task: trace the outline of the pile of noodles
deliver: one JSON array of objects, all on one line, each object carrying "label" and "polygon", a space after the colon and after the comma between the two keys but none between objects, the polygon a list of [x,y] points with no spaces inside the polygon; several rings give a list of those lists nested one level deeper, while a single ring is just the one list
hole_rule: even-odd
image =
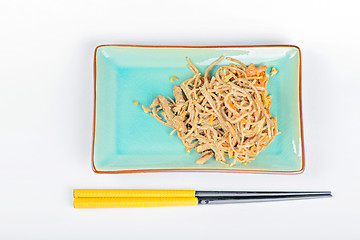
[{"label": "pile of noodles", "polygon": [[[203,76],[187,57],[189,67],[195,75],[173,88],[175,100],[160,95],[153,102],[149,108],[143,107],[146,112],[150,112],[150,115],[163,124],[174,129],[171,135],[176,131],[178,136],[186,147],[188,152],[193,148],[202,155],[196,162],[202,164],[214,156],[217,161],[228,166],[232,166],[237,162],[246,164],[250,161],[269,145],[276,135],[280,133],[277,128],[277,117],[271,117],[269,110],[271,103],[271,98],[266,87],[269,79],[267,72],[267,66],[261,66],[257,68],[252,64],[248,66],[234,59],[228,58],[233,64],[220,67],[214,76],[210,77],[209,72],[213,67],[225,58],[221,57],[209,66]],[[224,158],[227,154],[229,159]]]}]

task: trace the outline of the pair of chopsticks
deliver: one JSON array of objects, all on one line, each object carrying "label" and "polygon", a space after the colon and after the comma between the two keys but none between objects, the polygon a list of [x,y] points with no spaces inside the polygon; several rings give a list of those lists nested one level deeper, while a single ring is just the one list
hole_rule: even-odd
[{"label": "pair of chopsticks", "polygon": [[327,191],[295,192],[277,191],[278,192],[256,191],[206,191],[184,190],[147,190],[115,189],[74,189],[74,208],[126,208],[149,207],[187,206],[195,206],[203,204],[222,204],[237,203],[260,202],[289,200],[310,199],[317,198],[332,197],[331,192]]}]

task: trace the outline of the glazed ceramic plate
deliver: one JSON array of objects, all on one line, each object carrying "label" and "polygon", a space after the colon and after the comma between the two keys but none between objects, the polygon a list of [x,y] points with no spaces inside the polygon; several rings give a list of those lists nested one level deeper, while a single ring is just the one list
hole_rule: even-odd
[{"label": "glazed ceramic plate", "polygon": [[[301,104],[301,66],[300,51],[298,47],[286,45],[264,46],[188,47],[160,46],[101,45],[95,49],[95,90],[94,133],[92,159],[93,170],[98,173],[120,173],[174,171],[209,171],[232,172],[272,173],[301,173],[304,168]],[[142,110],[141,105],[150,106],[153,100],[160,94],[173,97],[172,90],[174,84],[178,84],[194,75],[187,66],[186,57],[189,57],[196,67],[204,73],[205,68],[221,56],[227,56],[240,60],[246,64],[267,65],[269,71],[273,66],[278,70],[278,74],[270,78],[268,86],[269,92],[273,97],[270,112],[278,118],[278,127],[281,132],[268,147],[264,150],[252,161],[246,165],[238,163],[232,167],[225,166],[211,159],[201,166],[194,162],[201,156],[193,150],[187,155],[186,149],[178,138],[176,134],[170,136],[171,129],[161,124]],[[219,66],[230,63],[224,60],[211,71],[213,75]],[[173,83],[169,80],[174,76],[179,77]],[[135,105],[133,101],[138,101],[140,105]]]}]

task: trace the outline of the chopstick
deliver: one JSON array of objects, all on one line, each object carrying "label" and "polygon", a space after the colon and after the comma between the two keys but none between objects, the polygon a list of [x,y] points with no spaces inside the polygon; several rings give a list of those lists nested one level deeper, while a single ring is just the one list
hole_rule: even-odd
[{"label": "chopstick", "polygon": [[195,197],[196,191],[192,190],[160,190],[126,189],[74,189],[74,194],[73,194],[75,198],[86,197]]},{"label": "chopstick", "polygon": [[238,203],[261,202],[290,200],[311,199],[316,198],[333,197],[330,191],[310,191],[305,192],[301,191],[295,192],[277,191],[273,192],[261,191],[206,191],[184,190],[142,190],[138,189],[134,190],[128,189],[74,189],[74,208],[118,208],[141,207],[154,207],[177,206],[195,206],[203,204],[221,204]]},{"label": "chopstick", "polygon": [[250,196],[260,196],[264,195],[267,196],[290,195],[294,195],[305,194],[309,195],[324,194],[331,194],[330,191],[280,191],[206,191],[184,190],[165,190],[131,189],[74,189],[74,197],[138,197],[216,197],[221,196],[225,197]]},{"label": "chopstick", "polygon": [[112,198],[114,197],[106,198],[93,198],[74,198],[74,207],[77,208],[127,208],[150,207],[159,207],[180,206],[194,206],[198,205],[198,200],[194,197],[122,197]]}]

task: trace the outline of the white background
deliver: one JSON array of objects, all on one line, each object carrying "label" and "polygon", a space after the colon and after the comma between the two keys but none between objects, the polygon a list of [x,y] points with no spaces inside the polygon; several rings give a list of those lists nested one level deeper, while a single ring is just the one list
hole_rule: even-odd
[{"label": "white background", "polygon": [[[158,1],[0,1],[0,235],[0,239],[326,239],[359,239],[360,199],[360,126],[359,15],[357,1],[238,1]],[[301,47],[303,60],[303,106],[305,135],[306,167],[304,174],[292,176],[251,174],[165,173],[113,175],[98,175],[92,172],[90,164],[93,104],[93,52],[96,45],[106,43],[130,44],[205,45],[278,44],[294,44]],[[267,203],[168,208],[128,209],[99,209],[81,210],[73,208],[72,192],[73,188],[132,188],[226,190],[333,190],[334,197],[330,199]]]}]

